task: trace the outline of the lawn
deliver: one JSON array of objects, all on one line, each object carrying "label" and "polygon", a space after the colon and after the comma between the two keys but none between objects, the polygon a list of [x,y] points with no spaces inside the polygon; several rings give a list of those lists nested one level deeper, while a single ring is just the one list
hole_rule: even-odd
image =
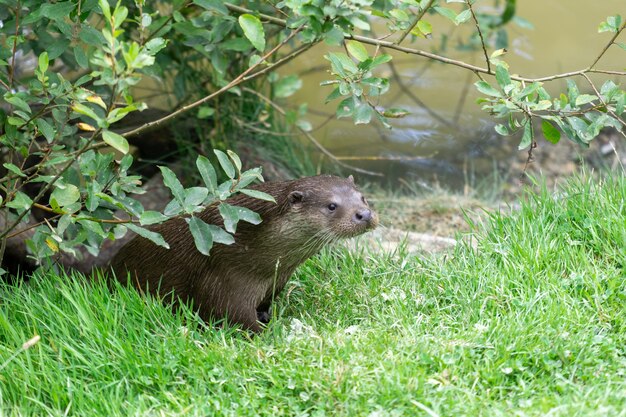
[{"label": "lawn", "polygon": [[[557,191],[526,195],[517,209],[489,215],[485,224],[475,224],[452,253],[422,257],[403,254],[354,253],[340,248],[328,249],[302,266],[277,301],[273,321],[263,334],[254,338],[234,328],[218,329],[203,323],[187,308],[173,313],[158,300],[144,298],[131,288],[111,288],[80,276],[39,275],[24,283],[0,287],[0,415],[132,416],[136,415],[317,416],[626,416],[626,178],[618,176],[602,180],[576,179]],[[21,349],[23,343],[39,334],[40,340],[28,349]]]}]

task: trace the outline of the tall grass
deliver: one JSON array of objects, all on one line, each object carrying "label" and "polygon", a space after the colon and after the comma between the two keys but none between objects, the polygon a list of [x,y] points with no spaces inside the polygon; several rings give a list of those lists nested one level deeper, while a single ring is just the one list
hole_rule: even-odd
[{"label": "tall grass", "polygon": [[[262,335],[252,338],[234,328],[216,330],[200,322],[189,308],[174,313],[157,300],[141,297],[135,290],[119,287],[109,289],[99,281],[91,282],[80,276],[36,276],[27,284],[2,286],[0,295],[0,415],[171,415],[448,416],[626,416],[626,180],[619,176],[598,181],[580,178],[569,183],[555,196],[546,191],[526,197],[517,211],[491,214],[486,226],[475,226],[473,233],[478,245],[462,244],[445,256],[418,258],[401,254],[357,254],[338,249],[325,251],[302,266],[277,302],[272,323]],[[22,343],[39,334],[42,340],[24,351]]]}]

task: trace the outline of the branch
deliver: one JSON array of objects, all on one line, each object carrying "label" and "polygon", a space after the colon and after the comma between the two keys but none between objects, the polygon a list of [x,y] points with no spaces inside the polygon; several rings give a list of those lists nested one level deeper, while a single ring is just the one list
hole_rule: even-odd
[{"label": "branch", "polygon": [[[33,202],[31,206],[38,202],[52,187],[56,182],[63,174],[67,170],[75,163],[76,159],[72,159],[66,163],[50,182],[48,182],[32,200]],[[4,231],[0,235],[0,240],[6,237],[11,230],[15,228],[30,211],[30,207],[29,209],[23,211],[11,225]],[[96,137],[100,136],[101,129],[98,129],[91,137],[81,149],[77,152],[77,156],[81,154],[87,150]]]},{"label": "branch", "polygon": [[480,26],[471,4],[470,0],[466,0],[467,5],[470,11],[476,26],[480,39],[487,66],[487,70],[491,73],[491,68],[490,61],[486,48],[486,47]]},{"label": "branch", "polygon": [[[426,57],[444,63],[471,70],[477,73],[492,75],[496,74],[489,69],[480,67],[432,53],[417,49],[400,46],[391,42],[358,35],[347,35],[346,38],[375,46],[385,47],[406,53]],[[626,76],[626,72],[622,71],[598,70],[590,67],[580,70],[538,78],[530,78],[511,75],[511,79],[528,82],[542,82],[571,77],[587,73],[601,73],[620,76]],[[254,13],[271,23],[279,25],[283,27],[287,27],[286,20],[263,14],[260,14],[248,9],[228,3],[223,3],[227,8],[238,13]],[[611,41],[610,45],[617,36],[617,34]],[[621,27],[619,32],[621,32],[624,27]]]},{"label": "branch", "polygon": [[404,40],[417,24],[431,6],[434,1],[435,0],[430,0],[428,3],[415,18],[411,24],[401,35],[399,39],[395,41],[395,44],[398,45]]},{"label": "branch", "polygon": [[394,79],[397,83],[400,88],[401,93],[405,94],[419,106],[423,108],[428,114],[445,125],[451,127],[455,125],[440,115],[429,107],[406,86],[392,61],[390,61],[386,64],[388,64]]},{"label": "branch", "polygon": [[[611,109],[602,97],[600,93],[595,86],[591,79],[585,74],[581,74],[581,76],[585,78],[588,82],[598,98],[605,108],[606,108],[607,112],[611,114],[618,122],[622,124],[622,126],[626,127],[626,122]],[[620,132],[622,135],[626,136],[626,135],[621,129]]]},{"label": "branch", "polygon": [[[340,159],[333,154],[327,149],[308,132],[296,125],[296,126],[301,132],[310,141],[324,154],[330,158],[339,165],[357,172],[375,176],[382,176],[382,174],[366,170],[346,164],[340,161]],[[247,92],[255,95],[268,104],[284,117],[286,116],[286,111],[281,107],[270,99],[257,91],[244,87],[243,90]]]},{"label": "branch", "polygon": [[[126,138],[133,137],[146,132],[152,131],[184,113],[203,104],[208,101],[218,96],[236,86],[244,82],[257,77],[269,71],[286,62],[284,58],[269,66],[262,70],[256,72],[250,75],[251,72],[264,62],[268,57],[272,55],[291,40],[302,28],[302,26],[294,31],[286,38],[263,56],[258,63],[250,67],[225,86],[211,94],[195,102],[183,107],[176,111],[162,118],[145,124],[135,129],[121,135]],[[291,59],[297,55],[293,53],[287,56]],[[309,48],[303,48],[297,51],[298,54]],[[314,44],[309,44],[310,47]]]},{"label": "branch", "polygon": [[625,21],[620,28],[619,28],[611,39],[596,58],[593,62],[588,68],[589,69],[593,69],[593,68],[596,64],[602,57],[608,49],[614,42],[615,40],[626,27],[626,21]]}]

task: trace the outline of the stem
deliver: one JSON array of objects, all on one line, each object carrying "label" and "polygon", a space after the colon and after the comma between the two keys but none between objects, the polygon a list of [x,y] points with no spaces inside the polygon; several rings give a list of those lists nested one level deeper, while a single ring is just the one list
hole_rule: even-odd
[{"label": "stem", "polygon": [[[343,163],[341,160],[329,151],[308,132],[296,126],[301,132],[310,141],[324,154],[330,158],[336,163],[346,168],[369,175],[378,176],[382,176],[382,174],[366,170]],[[283,108],[264,95],[252,89],[243,87],[243,90],[247,92],[255,95],[270,105],[279,113],[284,117],[286,116],[286,112]]]},{"label": "stem", "polygon": [[[585,74],[580,75],[585,78],[590,85],[593,90],[600,101],[606,109],[606,111],[612,115],[618,122],[622,124],[622,126],[626,127],[626,122],[613,111],[608,105],[602,97],[600,93],[590,78]],[[626,135],[622,129],[618,131],[624,136]]]},{"label": "stem", "polygon": [[[215,92],[195,102],[183,107],[176,111],[162,118],[145,124],[121,135],[127,138],[133,137],[146,132],[152,131],[184,113],[203,104],[208,101],[236,86],[251,79],[255,78],[281,65],[289,59],[291,59],[308,48],[303,48],[296,53],[298,54],[293,53],[262,70],[256,72],[250,75],[250,73],[254,70],[269,57],[290,41],[302,28],[302,26],[294,31],[284,40],[263,56],[259,62],[249,68],[228,84]],[[309,48],[314,44],[309,44]]]},{"label": "stem", "polygon": [[404,40],[417,24],[421,19],[434,2],[434,0],[430,0],[429,2],[420,12],[415,18],[411,24],[401,35],[398,40],[396,40],[395,44],[398,45]]},{"label": "stem", "polygon": [[[421,50],[400,46],[391,42],[358,35],[349,35],[345,38],[356,40],[371,45],[385,47],[406,53],[426,57],[444,63],[471,70],[477,73],[481,73],[491,75],[495,75],[493,71],[464,62]],[[601,73],[620,76],[626,76],[626,72],[622,71],[599,70],[591,68],[586,68],[580,70],[538,78],[530,78],[513,75],[511,75],[511,79],[529,82],[543,82],[580,75],[584,73]],[[256,14],[272,23],[285,27],[287,27],[285,20],[262,14]],[[228,3],[224,3],[225,6],[231,10],[242,13],[256,13],[248,9]],[[623,27],[619,30],[622,31]]]},{"label": "stem", "polygon": [[[45,187],[43,187],[33,200],[33,204],[37,203],[50,189],[63,174],[68,169],[72,166],[76,159],[72,159],[66,163],[50,182],[47,183]],[[28,210],[24,210],[12,224],[4,231],[0,235],[0,239],[4,239],[8,235],[10,231],[14,229],[30,211],[30,207]],[[100,133],[102,129],[98,129],[87,142],[79,151],[77,154],[77,157],[87,150],[87,149],[95,139]]]},{"label": "stem", "polygon": [[17,40],[19,32],[19,22],[21,7],[21,2],[18,0],[16,8],[16,16],[15,31],[13,43],[12,52],[11,64],[8,69],[9,69],[9,82],[8,86],[10,91],[12,90],[13,84],[15,65],[15,60],[17,45]]},{"label": "stem", "polygon": [[479,23],[472,7],[470,0],[466,0],[466,3],[470,11],[476,26],[480,39],[485,59],[487,65],[487,69],[490,73],[491,72],[491,68],[490,61],[486,48],[482,32],[480,28]]},{"label": "stem", "polygon": [[613,36],[596,58],[593,62],[588,68],[589,70],[593,69],[593,68],[606,52],[610,46],[614,43],[615,40],[626,27],[626,20],[619,29],[620,30],[617,30]]}]

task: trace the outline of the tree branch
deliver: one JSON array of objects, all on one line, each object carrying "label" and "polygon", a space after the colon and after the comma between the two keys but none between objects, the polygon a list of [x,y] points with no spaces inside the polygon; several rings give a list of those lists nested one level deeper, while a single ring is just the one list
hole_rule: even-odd
[{"label": "tree branch", "polygon": [[420,12],[415,18],[411,24],[401,35],[394,43],[397,45],[399,45],[413,29],[421,19],[434,2],[434,0],[430,0],[428,3]]},{"label": "tree branch", "polygon": [[[447,57],[417,49],[400,46],[392,42],[386,41],[358,35],[349,35],[345,38],[356,40],[360,42],[376,46],[384,47],[406,53],[426,57],[444,63],[471,70],[477,73],[492,75],[496,74],[489,69],[484,68],[469,64],[459,60],[455,60]],[[538,78],[531,78],[511,75],[511,79],[528,82],[542,82],[571,77],[587,73],[601,73],[622,76],[626,76],[626,72],[622,71],[598,70],[590,67],[580,70]],[[223,3],[227,8],[238,13],[254,13],[271,23],[287,27],[286,20],[263,14],[260,14],[248,9],[228,3]],[[617,33],[609,44],[610,45],[617,36]],[[624,28],[622,27],[619,32]]]},{"label": "tree branch", "polygon": [[[264,55],[258,63],[250,67],[225,86],[211,94],[193,103],[182,107],[178,110],[160,119],[154,120],[126,133],[122,134],[125,138],[133,137],[146,132],[152,131],[184,113],[199,106],[238,85],[249,80],[257,77],[283,64],[286,60],[282,59],[262,70],[256,72],[250,75],[250,73],[262,64],[268,58],[289,42],[301,29],[301,27],[292,32],[290,35]],[[287,56],[291,59],[298,54],[291,54]],[[300,53],[309,48],[303,48],[297,51]]]},{"label": "tree branch", "polygon": [[589,70],[593,69],[593,68],[606,52],[609,48],[614,42],[615,40],[626,27],[626,20],[616,32],[611,39],[596,58],[593,62],[588,68]]},{"label": "tree branch", "polygon": [[[297,126],[296,126],[307,139],[313,143],[315,147],[319,149],[322,153],[330,158],[339,165],[357,172],[375,176],[382,176],[382,174],[375,172],[366,170],[356,167],[344,163],[327,149],[308,132]],[[285,118],[287,112],[281,107],[270,99],[257,91],[245,87],[242,89],[247,92],[255,95],[267,103]]]},{"label": "tree branch", "polygon": [[480,28],[479,23],[472,7],[470,0],[466,0],[466,3],[470,11],[474,21],[480,38],[481,44],[483,51],[488,72],[491,72],[491,66],[489,57],[487,51],[482,32]]}]

